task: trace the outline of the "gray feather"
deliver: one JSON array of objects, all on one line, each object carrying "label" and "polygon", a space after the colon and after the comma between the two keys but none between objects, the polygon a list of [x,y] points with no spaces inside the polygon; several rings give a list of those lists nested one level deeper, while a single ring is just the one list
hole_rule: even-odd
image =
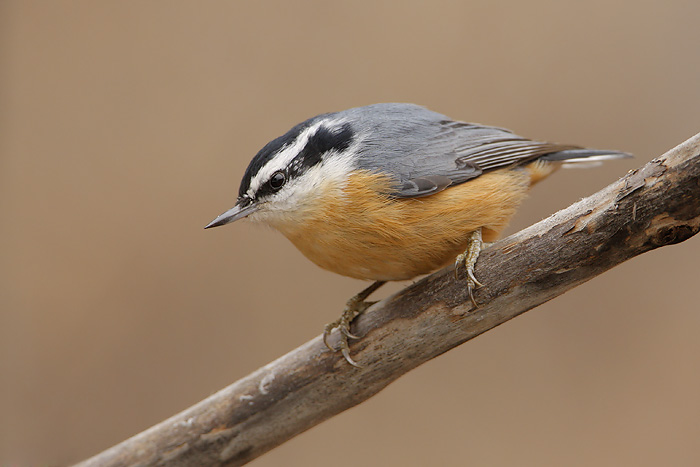
[{"label": "gray feather", "polygon": [[427,196],[443,190],[454,183],[449,177],[436,175],[406,180],[400,190],[401,196],[406,197],[416,197]]},{"label": "gray feather", "polygon": [[376,104],[335,113],[333,117],[348,118],[361,141],[358,157],[358,168],[392,175],[396,181],[395,188],[390,194],[397,197],[413,197],[426,196],[475,178],[487,171],[524,163],[544,155],[579,148],[575,147],[532,141],[516,135],[505,129],[455,121],[446,116],[412,104]]}]

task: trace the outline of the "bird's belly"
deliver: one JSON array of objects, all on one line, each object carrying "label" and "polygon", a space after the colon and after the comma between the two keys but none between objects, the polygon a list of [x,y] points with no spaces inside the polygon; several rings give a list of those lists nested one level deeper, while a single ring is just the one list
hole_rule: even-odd
[{"label": "bird's belly", "polygon": [[313,238],[296,238],[291,241],[308,258],[320,267],[342,275],[359,279],[389,281],[406,280],[420,275],[429,273],[447,264],[466,248],[467,242],[463,239],[457,240],[450,238],[448,242],[428,241],[417,243],[403,241],[396,239],[390,241],[368,235],[349,234],[353,238],[346,237],[341,233],[336,237],[324,235]]},{"label": "bird's belly", "polygon": [[431,196],[420,198],[397,199],[379,195],[383,188],[377,185],[378,181],[353,175],[340,192],[329,191],[315,207],[291,222],[275,225],[308,258],[322,268],[347,276],[367,280],[404,280],[429,273],[454,261],[456,256],[466,250],[470,233],[481,227],[484,241],[493,241],[507,224],[525,195],[529,184],[529,174],[521,170],[501,170],[488,173],[474,180],[450,188]]}]

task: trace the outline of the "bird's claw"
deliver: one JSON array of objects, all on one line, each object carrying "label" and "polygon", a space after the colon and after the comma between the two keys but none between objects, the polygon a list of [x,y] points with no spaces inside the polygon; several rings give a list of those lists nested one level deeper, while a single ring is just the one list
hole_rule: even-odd
[{"label": "bird's claw", "polygon": [[334,323],[328,323],[325,327],[323,335],[323,341],[326,347],[330,350],[334,352],[338,350],[331,346],[328,340],[328,338],[335,327],[337,327],[336,322],[332,322]]},{"label": "bird's claw", "polygon": [[[358,363],[351,358],[349,353],[349,349],[341,346],[341,352],[347,362],[351,365],[357,368],[363,368],[363,366]],[[347,340],[346,343],[347,345]]]},{"label": "bird's claw", "polygon": [[483,287],[483,283],[482,285],[476,278],[474,274],[473,266],[467,269],[468,281],[468,282],[471,286],[475,286],[478,288]]},{"label": "bird's claw", "polygon": [[[375,301],[369,302],[364,300],[385,282],[377,281],[369,287],[350,299],[347,303],[345,308],[339,319],[327,324],[324,329],[323,338],[324,343],[328,349],[334,352],[340,351],[347,362],[358,369],[363,367],[350,357],[349,343],[349,339],[360,339],[360,336],[353,334],[350,330],[350,323],[360,314],[375,303]],[[329,342],[329,337],[332,331],[337,328],[339,332],[339,348],[334,348]]]},{"label": "bird's claw", "polygon": [[[327,348],[334,352],[340,351],[348,363],[358,368],[362,367],[350,357],[349,350],[349,339],[359,339],[360,337],[350,332],[350,322],[361,312],[349,306],[347,306],[339,319],[326,325],[324,331],[323,340]],[[335,348],[331,346],[328,339],[332,331],[337,328],[339,332],[339,348]],[[362,309],[363,312],[368,306],[358,307]]]},{"label": "bird's claw", "polygon": [[478,229],[471,234],[468,246],[464,253],[457,256],[455,263],[455,278],[459,280],[459,271],[462,266],[466,269],[467,281],[467,288],[469,296],[474,308],[479,307],[473,295],[474,288],[479,288],[484,286],[476,278],[474,271],[474,267],[479,256],[480,251],[482,247],[481,229]]},{"label": "bird's claw", "polygon": [[340,328],[340,332],[348,338],[353,339],[360,339],[360,337],[353,334],[346,328],[342,327],[344,328]]}]

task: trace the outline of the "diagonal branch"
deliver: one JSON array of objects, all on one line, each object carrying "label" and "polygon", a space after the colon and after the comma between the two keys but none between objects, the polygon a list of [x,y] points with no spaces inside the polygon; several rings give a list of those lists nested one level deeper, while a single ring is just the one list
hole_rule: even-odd
[{"label": "diagonal branch", "polygon": [[354,332],[364,337],[352,345],[353,356],[365,366],[361,370],[349,366],[339,354],[328,352],[318,337],[188,409],[80,464],[84,466],[169,465],[187,466],[244,464],[305,430],[371,397],[407,371],[486,331],[557,296],[628,259],[658,247],[684,241],[700,231],[700,133],[684,143],[591,196],[522,231],[500,241],[482,252],[475,272],[485,285],[474,294],[481,306],[473,311],[463,280],[456,281],[451,267],[436,273],[373,306],[356,320]]}]

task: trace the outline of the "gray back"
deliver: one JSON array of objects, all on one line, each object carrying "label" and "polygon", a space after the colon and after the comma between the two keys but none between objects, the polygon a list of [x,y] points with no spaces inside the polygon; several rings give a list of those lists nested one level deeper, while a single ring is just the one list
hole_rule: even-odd
[{"label": "gray back", "polygon": [[430,195],[451,185],[462,183],[479,176],[486,171],[527,162],[545,154],[571,149],[576,147],[531,141],[518,136],[505,129],[455,121],[446,116],[414,104],[388,103],[355,108],[335,113],[330,116],[346,118],[351,122],[356,134],[361,140],[358,164],[359,168],[390,174],[397,180],[396,191],[390,194],[399,197],[413,197]]}]

